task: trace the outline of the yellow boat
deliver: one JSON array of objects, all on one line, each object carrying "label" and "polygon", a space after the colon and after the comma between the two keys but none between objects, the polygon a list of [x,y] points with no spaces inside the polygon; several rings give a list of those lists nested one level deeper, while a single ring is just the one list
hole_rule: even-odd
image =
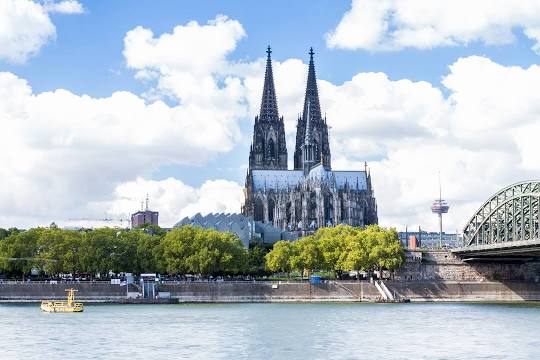
[{"label": "yellow boat", "polygon": [[41,310],[48,312],[60,312],[65,313],[70,312],[81,312],[85,309],[83,303],[75,302],[74,295],[77,290],[71,288],[64,290],[68,292],[67,301],[48,301],[44,300],[41,304]]}]

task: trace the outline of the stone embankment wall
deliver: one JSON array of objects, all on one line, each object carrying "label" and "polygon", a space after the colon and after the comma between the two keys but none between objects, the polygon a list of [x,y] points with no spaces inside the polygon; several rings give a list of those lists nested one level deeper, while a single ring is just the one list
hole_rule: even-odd
[{"label": "stone embankment wall", "polygon": [[[331,282],[313,285],[307,282],[283,283],[257,282],[192,282],[194,283],[159,284],[157,291],[168,292],[175,301],[192,303],[235,302],[345,302],[376,301],[380,295],[373,284],[366,282]],[[404,282],[390,281],[386,283],[389,290],[398,297],[408,298],[414,301],[510,301],[533,300],[540,301],[540,283],[522,282],[444,282],[440,281],[420,282]],[[43,299],[65,299],[65,289],[71,287],[78,289],[77,298],[84,301],[125,302],[127,290],[122,286],[104,283],[59,284],[19,283],[17,284],[0,284],[0,301],[39,301]],[[130,292],[137,289],[130,287]]]},{"label": "stone embankment wall", "polygon": [[274,282],[230,282],[188,283],[164,285],[159,286],[160,291],[170,292],[171,296],[182,302],[277,302],[342,301],[374,301],[380,296],[374,285],[367,282],[346,283],[338,282],[329,282],[313,285],[306,281],[302,283],[298,282],[284,282],[280,283]]},{"label": "stone embankment wall", "polygon": [[[156,292],[168,292],[172,298],[182,302],[291,302],[314,301],[375,301],[379,295],[374,285],[366,282],[347,283],[331,282],[313,285],[306,281],[302,282],[281,283],[277,282],[196,282],[168,283],[156,285]],[[105,283],[69,283],[49,284],[28,282],[30,283],[0,283],[0,301],[18,300],[23,301],[39,301],[43,299],[65,299],[66,295],[65,289],[74,288],[78,290],[77,298],[82,300],[119,302],[126,299],[126,288],[120,285]],[[130,285],[130,292],[137,291],[136,286]]]},{"label": "stone embankment wall", "polygon": [[[331,282],[312,286],[308,283],[282,283],[273,288],[271,283],[190,283],[171,285],[160,285],[160,291],[167,291],[180,302],[274,302],[345,301],[349,302],[366,301],[376,301],[381,297],[373,284],[366,282]],[[520,282],[442,282],[438,281],[426,282],[404,282],[390,281],[385,283],[390,292],[394,294],[396,298],[406,298],[412,301],[514,301],[533,300],[540,301],[540,283]]]},{"label": "stone embankment wall", "polygon": [[489,282],[485,281],[481,282],[435,282],[388,282],[387,286],[390,291],[401,297],[410,299],[412,301],[454,301],[458,302],[467,301],[540,301],[540,283],[520,282]]},{"label": "stone embankment wall", "polygon": [[[107,282],[100,282],[62,283],[54,284],[37,282],[7,283],[0,283],[0,300],[7,300],[36,301],[52,299],[66,299],[67,294],[65,289],[73,288],[77,290],[76,298],[80,299],[101,301],[105,300],[114,301],[126,298],[126,288],[123,286],[111,284]],[[129,291],[135,291],[131,286]]]},{"label": "stone embankment wall", "polygon": [[416,281],[515,281],[540,282],[540,262],[513,263],[489,263],[465,262],[448,251],[430,251],[428,252],[409,252],[407,255],[407,260],[404,266],[395,273],[395,280]]}]

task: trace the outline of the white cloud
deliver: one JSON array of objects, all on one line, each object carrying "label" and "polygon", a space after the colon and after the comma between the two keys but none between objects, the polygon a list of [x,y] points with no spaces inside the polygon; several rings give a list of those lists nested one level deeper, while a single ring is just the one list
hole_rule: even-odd
[{"label": "white cloud", "polygon": [[[235,122],[222,122],[219,115],[210,110],[198,109],[187,105],[169,106],[159,101],[148,104],[141,98],[128,92],[117,92],[106,98],[94,98],[76,95],[66,90],[34,94],[26,82],[10,73],[0,73],[0,114],[4,150],[0,152],[0,161],[2,165],[2,186],[0,190],[0,213],[7,214],[15,218],[27,215],[31,217],[68,218],[80,216],[86,213],[102,213],[103,209],[94,209],[88,204],[92,201],[102,201],[110,196],[118,184],[149,174],[160,166],[168,164],[203,164],[218,153],[227,152],[233,147],[239,131]],[[9,225],[9,219],[4,218],[4,224]]]},{"label": "white cloud", "polygon": [[431,214],[429,207],[438,194],[437,173],[441,172],[444,196],[450,201],[451,209],[445,220],[446,228],[452,231],[462,227],[469,217],[492,193],[513,182],[539,177],[538,158],[540,147],[537,137],[540,126],[540,108],[539,104],[540,68],[536,65],[526,68],[503,66],[483,57],[474,56],[460,59],[450,66],[450,71],[442,82],[450,94],[445,99],[439,90],[426,82],[411,82],[407,80],[391,81],[382,74],[358,74],[350,81],[338,86],[321,82],[321,101],[323,108],[327,103],[328,121],[334,127],[331,133],[334,169],[361,168],[363,157],[371,155],[376,159],[369,162],[372,171],[376,195],[378,199],[380,222],[386,225],[436,228],[436,217]]},{"label": "white cloud", "polygon": [[77,1],[71,0],[63,1],[59,3],[49,1],[42,5],[42,4],[29,0],[2,0],[0,3],[0,58],[14,63],[21,63],[26,61],[28,57],[35,55],[45,43],[54,39],[56,35],[56,29],[49,16],[48,12],[75,13],[82,13],[82,7]]},{"label": "white cloud", "polygon": [[108,209],[108,213],[114,216],[121,214],[129,214],[138,208],[141,200],[148,194],[150,199],[149,208],[158,210],[161,226],[170,227],[186,216],[191,216],[199,212],[203,215],[214,212],[239,213],[243,199],[242,187],[234,182],[223,180],[209,180],[205,182],[198,188],[192,187],[175,178],[168,178],[160,181],[137,178],[136,180],[120,184],[116,188],[114,197]]},{"label": "white cloud", "polygon": [[48,12],[52,13],[75,14],[80,14],[84,12],[84,8],[78,1],[74,0],[63,0],[59,2],[55,2],[54,0],[46,0],[43,5],[43,8]]},{"label": "white cloud", "polygon": [[224,16],[218,16],[203,26],[194,21],[189,22],[185,25],[176,26],[171,33],[165,33],[156,38],[152,31],[139,26],[127,33],[124,40],[124,55],[128,67],[137,70],[136,78],[145,79],[157,79],[157,90],[177,98],[181,101],[188,101],[205,106],[222,107],[238,101],[240,86],[238,78],[234,76],[228,76],[227,72],[228,62],[226,56],[235,49],[237,42],[245,36],[244,29],[238,21],[229,19]]},{"label": "white cloud", "polygon": [[465,0],[443,1],[419,0],[353,0],[351,8],[342,18],[336,28],[326,35],[327,45],[333,48],[378,50],[395,50],[408,47],[424,49],[441,46],[466,45],[472,42],[481,42],[487,44],[505,44],[514,41],[514,30],[519,29],[529,38],[535,42],[533,49],[538,52],[540,45],[540,3],[535,0],[510,1],[502,0],[479,0],[471,1]]},{"label": "white cloud", "polygon": [[[199,212],[238,211],[242,198],[240,185],[223,180],[210,180],[198,187],[188,186],[180,179],[150,180],[153,170],[168,164],[206,164],[208,159],[230,150],[248,134],[240,134],[240,121],[251,121],[259,110],[264,70],[264,57],[252,62],[232,62],[228,57],[245,34],[239,22],[223,17],[218,17],[204,26],[193,22],[177,27],[169,34],[154,35],[149,29],[135,28],[126,35],[124,56],[129,67],[136,71],[136,77],[149,83],[148,97],[168,97],[174,105],[144,99],[128,92],[118,92],[103,98],[81,96],[62,89],[35,94],[25,81],[10,73],[0,73],[0,117],[5,151],[1,152],[2,182],[0,199],[0,226],[48,223],[54,219],[89,216],[122,216],[138,207],[138,201],[148,192],[165,225],[171,225],[182,217]],[[319,79],[322,111],[327,113],[334,169],[363,169],[363,160],[368,160],[372,171],[381,224],[435,228],[437,219],[429,211],[430,203],[437,194],[437,171],[441,171],[444,194],[452,207],[445,221],[449,229],[461,227],[471,213],[492,193],[512,181],[538,177],[537,155],[540,151],[537,135],[540,128],[540,67],[523,68],[503,66],[483,57],[457,59],[442,82],[445,92],[428,82],[392,81],[384,73],[360,73],[340,85]],[[294,136],[297,116],[302,106],[307,70],[306,64],[297,58],[273,63],[280,112],[285,116],[289,144]],[[218,45],[211,41],[214,37],[221,37]],[[294,148],[289,146],[290,159]]]},{"label": "white cloud", "polygon": [[[355,159],[378,158],[386,156],[389,147],[397,141],[403,142],[415,139],[428,139],[447,133],[445,119],[448,109],[444,98],[440,90],[425,82],[414,82],[407,80],[390,81],[384,73],[361,73],[354,76],[351,80],[339,85],[334,85],[326,81],[320,81],[321,100],[325,111],[328,115],[328,122],[331,127],[331,140],[334,147],[347,149],[347,157],[351,160]],[[357,141],[360,137],[364,141]]]},{"label": "white cloud", "polygon": [[[0,226],[10,226],[16,220],[20,226],[48,223],[52,220],[92,216],[102,218],[109,208],[116,190],[138,178],[147,178],[161,166],[175,164],[204,164],[218,154],[230,151],[241,137],[238,123],[248,112],[241,78],[224,73],[229,64],[226,57],[244,34],[240,23],[219,16],[202,27],[193,22],[175,28],[173,34],[164,34],[154,41],[148,31],[138,27],[126,35],[126,59],[130,67],[152,74],[150,78],[164,84],[147,92],[155,92],[158,100],[160,93],[169,92],[175,105],[169,105],[159,100],[148,101],[129,92],[115,92],[108,97],[100,98],[74,94],[63,89],[35,94],[26,81],[10,73],[0,73],[0,118],[7,151],[0,152],[0,160],[3,164],[3,186],[0,190],[0,213],[6,214],[0,218]],[[201,212],[216,206],[216,211],[228,209],[223,202],[213,201],[206,195],[218,187],[232,191],[231,184],[216,181],[207,183],[198,189],[184,190],[195,194],[194,202],[184,203]],[[174,55],[179,45],[183,56],[180,60]],[[216,46],[211,40],[217,38],[222,46]],[[222,196],[223,201],[229,201],[232,197]],[[187,50],[197,44],[198,49]],[[214,59],[207,59],[211,52]],[[163,183],[174,188],[175,184]],[[172,45],[176,50],[168,52]]]}]

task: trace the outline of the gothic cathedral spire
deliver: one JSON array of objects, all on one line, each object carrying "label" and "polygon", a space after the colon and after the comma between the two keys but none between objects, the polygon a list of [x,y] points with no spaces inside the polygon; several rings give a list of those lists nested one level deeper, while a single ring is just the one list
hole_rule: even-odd
[{"label": "gothic cathedral spire", "polygon": [[309,54],[310,56],[310,60],[308,70],[308,74],[306,90],[305,94],[303,114],[303,118],[306,119],[310,117],[312,120],[319,121],[321,120],[321,112],[317,86],[316,75],[313,57],[314,53],[313,48],[310,48]]},{"label": "gothic cathedral spire", "polygon": [[271,49],[268,45],[265,75],[260,111],[259,115],[255,117],[252,147],[250,151],[249,164],[249,169],[287,169],[287,152],[283,117],[279,116],[273,76],[271,56]]},{"label": "gothic cathedral spire", "polygon": [[[294,154],[294,168],[298,170],[305,169],[302,148],[309,135],[312,143],[314,165],[321,163],[327,170],[331,170],[331,158],[328,137],[328,129],[326,123],[326,119],[322,119],[318,92],[315,67],[313,58],[314,52],[312,47],[309,52],[310,57],[307,82],[302,116],[298,119],[297,128],[295,153]],[[307,126],[308,118],[310,123],[309,130]],[[306,131],[312,132],[306,135]]]},{"label": "gothic cathedral spire", "polygon": [[278,109],[275,91],[273,76],[271,57],[271,49],[268,45],[267,52],[267,57],[263,91],[259,119],[264,121],[267,120],[278,119]]}]

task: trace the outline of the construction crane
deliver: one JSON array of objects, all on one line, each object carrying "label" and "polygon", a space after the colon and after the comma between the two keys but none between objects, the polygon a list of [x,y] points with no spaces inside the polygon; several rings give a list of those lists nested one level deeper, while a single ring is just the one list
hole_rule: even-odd
[{"label": "construction crane", "polygon": [[109,222],[113,222],[115,221],[120,222],[120,226],[124,228],[124,222],[126,222],[128,227],[130,226],[131,220],[126,218],[71,218],[67,220],[70,221],[94,221]]}]

